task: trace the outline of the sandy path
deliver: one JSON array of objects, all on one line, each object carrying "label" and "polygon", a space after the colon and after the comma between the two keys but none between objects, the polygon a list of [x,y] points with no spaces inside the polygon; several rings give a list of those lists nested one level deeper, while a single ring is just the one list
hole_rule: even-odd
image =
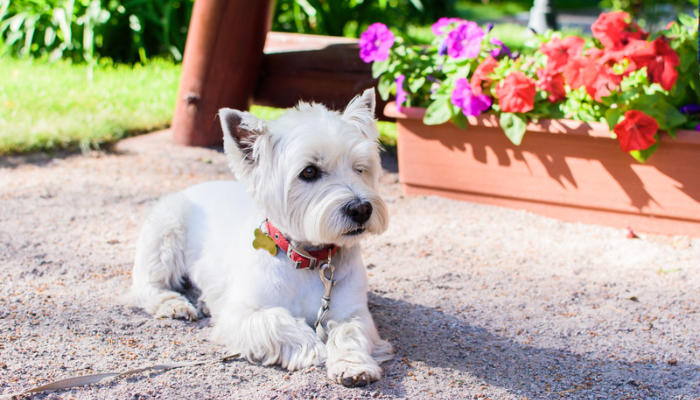
[{"label": "sandy path", "polygon": [[[393,214],[389,232],[366,242],[364,252],[370,277],[370,304],[382,336],[391,339],[397,350],[396,359],[384,364],[385,379],[363,389],[347,389],[330,382],[322,368],[290,373],[275,367],[258,367],[239,360],[165,372],[153,372],[72,390],[34,396],[47,399],[302,398],[520,399],[561,398],[601,399],[616,398],[700,399],[700,239],[648,235],[642,240],[629,240],[621,230],[561,222],[525,212],[434,198],[402,196],[395,172],[385,175],[383,191]],[[120,153],[95,157],[73,156],[51,159],[44,156],[0,158],[0,394],[72,375],[131,368],[160,362],[205,359],[226,354],[223,348],[209,341],[208,319],[197,323],[153,319],[141,311],[122,307],[117,299],[128,287],[135,244],[141,223],[157,196],[204,181],[229,178],[223,155],[215,150],[174,147],[162,132],[122,142]]]}]

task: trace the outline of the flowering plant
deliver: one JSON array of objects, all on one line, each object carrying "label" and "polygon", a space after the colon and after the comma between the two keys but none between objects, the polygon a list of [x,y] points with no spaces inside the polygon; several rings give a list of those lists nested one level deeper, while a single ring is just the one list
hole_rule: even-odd
[{"label": "flowering plant", "polygon": [[653,36],[641,29],[625,12],[602,13],[591,27],[593,38],[573,36],[564,37],[555,31],[530,38],[521,54],[511,51],[497,38],[491,36],[491,24],[483,28],[472,22],[456,18],[442,18],[431,27],[435,37],[431,46],[409,46],[381,23],[372,24],[360,37],[360,56],[366,62],[372,62],[373,77],[379,78],[378,91],[385,101],[394,93],[398,107],[427,107],[424,124],[440,124],[450,121],[465,129],[468,117],[488,112],[498,115],[505,134],[516,146],[522,142],[528,120],[547,118],[566,118],[590,122],[606,122],[621,148],[643,163],[657,149],[659,136],[665,134],[674,137],[678,128],[699,128],[700,69],[696,60],[698,49],[697,18],[684,15]]}]

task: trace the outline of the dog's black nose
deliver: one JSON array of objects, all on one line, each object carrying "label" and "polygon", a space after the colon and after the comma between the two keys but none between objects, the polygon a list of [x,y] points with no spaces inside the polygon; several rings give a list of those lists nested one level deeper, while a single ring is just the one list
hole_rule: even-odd
[{"label": "dog's black nose", "polygon": [[369,202],[365,201],[363,202],[359,202],[353,203],[348,206],[345,211],[351,220],[361,225],[365,223],[371,216],[373,209],[372,205]]}]

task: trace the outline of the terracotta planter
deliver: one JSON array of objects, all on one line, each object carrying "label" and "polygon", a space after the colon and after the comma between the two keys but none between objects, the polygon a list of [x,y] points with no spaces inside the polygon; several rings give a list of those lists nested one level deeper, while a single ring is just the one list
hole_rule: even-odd
[{"label": "terracotta planter", "polygon": [[399,175],[406,194],[433,195],[527,210],[539,214],[564,220],[605,225],[621,228],[630,227],[636,231],[700,236],[700,133],[692,131],[678,131],[676,140],[663,136],[659,148],[646,164],[641,164],[622,151],[605,124],[563,120],[544,120],[537,124],[531,123],[521,145],[516,147],[506,138],[494,115],[469,118],[469,125],[465,131],[449,123],[438,126],[427,126],[422,123],[425,109],[403,108],[400,113],[393,102],[385,108],[385,115],[397,118]]}]

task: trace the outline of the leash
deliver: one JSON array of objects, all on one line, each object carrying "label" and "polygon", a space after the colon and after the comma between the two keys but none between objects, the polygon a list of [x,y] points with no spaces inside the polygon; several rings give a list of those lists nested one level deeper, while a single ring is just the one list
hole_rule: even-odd
[{"label": "leash", "polygon": [[[252,246],[256,249],[266,249],[272,256],[276,255],[278,247],[285,253],[296,269],[305,269],[314,270],[323,260],[328,259],[336,253],[338,248],[335,244],[331,244],[319,250],[309,251],[293,246],[291,242],[266,218],[261,224],[261,226],[254,231],[255,239]],[[263,226],[266,231],[262,231]]]},{"label": "leash", "polygon": [[[325,342],[327,339],[327,335],[323,327],[323,323],[329,311],[330,305],[332,288],[337,282],[334,278],[335,267],[332,263],[332,257],[337,252],[338,248],[334,243],[320,250],[314,251],[308,251],[294,247],[288,239],[266,218],[254,232],[255,238],[253,242],[253,247],[257,250],[263,249],[269,252],[271,256],[276,256],[278,247],[285,253],[296,269],[306,269],[313,270],[320,265],[319,270],[319,277],[324,286],[324,293],[321,300],[321,305],[317,314],[317,318],[313,326],[319,338]],[[265,231],[261,230],[264,226]]]},{"label": "leash", "polygon": [[130,370],[123,372],[112,372],[100,373],[68,378],[56,381],[40,386],[9,394],[0,395],[0,399],[8,399],[27,394],[62,390],[100,382],[109,379],[119,378],[144,372],[151,370],[156,371],[164,371],[183,367],[194,366],[218,362],[224,362],[240,356],[240,354],[234,354],[218,358],[199,361],[183,362],[179,362],[163,364],[158,364]]}]

